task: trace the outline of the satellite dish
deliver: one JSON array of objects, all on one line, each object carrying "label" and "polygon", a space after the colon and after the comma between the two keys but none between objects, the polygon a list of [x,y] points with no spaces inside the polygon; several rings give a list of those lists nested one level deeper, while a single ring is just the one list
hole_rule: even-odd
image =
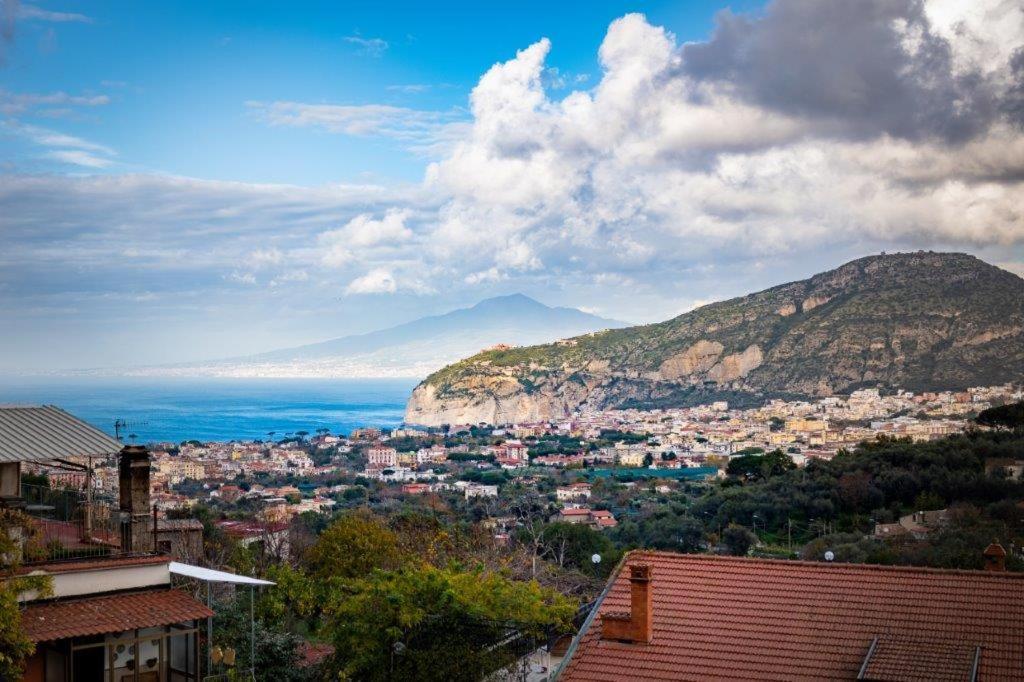
[{"label": "satellite dish", "polygon": [[833,551],[829,550],[825,552],[824,557],[826,561],[830,562],[834,560],[835,559],[835,555]]},{"label": "satellite dish", "polygon": [[601,555],[596,553],[592,555],[591,559],[594,564],[599,564],[601,561]]}]

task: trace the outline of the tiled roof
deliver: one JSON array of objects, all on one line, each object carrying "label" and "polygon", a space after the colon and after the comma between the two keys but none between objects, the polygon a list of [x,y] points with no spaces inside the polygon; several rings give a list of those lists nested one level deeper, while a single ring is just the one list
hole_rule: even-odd
[{"label": "tiled roof", "polygon": [[[973,662],[973,652],[980,646],[977,680],[1024,680],[1024,575],[1001,572],[964,571],[736,558],[646,551],[631,553],[619,570],[561,676],[561,681],[676,680],[766,680],[857,679],[874,639],[879,641],[865,669],[887,680],[948,679],[930,674],[939,669],[962,671]],[[653,637],[649,645],[602,640],[600,614],[630,610],[629,565],[642,562],[652,567]]]},{"label": "tiled roof", "polygon": [[214,614],[206,606],[181,590],[162,589],[157,590],[36,604],[29,604],[22,613],[22,623],[27,636],[33,641],[38,642],[92,635],[120,632],[131,629],[164,625],[207,617]]},{"label": "tiled roof", "polygon": [[956,682],[973,679],[975,664],[980,661],[980,647],[972,644],[951,644],[898,636],[887,635],[878,638],[871,647],[862,668],[859,679],[884,681],[897,680],[908,682]]}]

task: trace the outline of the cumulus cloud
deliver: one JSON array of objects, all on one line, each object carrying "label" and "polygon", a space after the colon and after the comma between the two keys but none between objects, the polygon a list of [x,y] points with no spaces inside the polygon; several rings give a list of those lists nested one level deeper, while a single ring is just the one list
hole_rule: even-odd
[{"label": "cumulus cloud", "polygon": [[[100,178],[0,177],[0,223],[6,242],[0,253],[0,287],[17,296],[57,263],[75,262],[62,285],[132,247],[136,275],[118,274],[137,290],[149,290],[154,271],[185,281],[224,285],[223,272],[256,273],[280,293],[295,288],[310,298],[411,293],[520,288],[559,291],[626,319],[673,314],[690,305],[821,270],[853,255],[898,248],[965,248],[1010,264],[1024,260],[1024,24],[1019,1],[873,0],[847,4],[776,0],[756,16],[722,13],[708,41],[686,44],[637,13],[612,21],[598,51],[600,73],[582,89],[550,70],[550,41],[540,40],[486,70],[471,93],[468,114],[442,114],[384,105],[354,106],[289,102],[250,103],[251,110],[271,124],[429,145],[444,137],[421,185],[408,187],[342,186],[307,188],[130,175]],[[47,150],[79,151],[109,159],[105,151],[33,130]]]},{"label": "cumulus cloud", "polygon": [[[448,157],[430,166],[427,182],[451,198],[441,211],[436,234],[439,251],[471,251],[468,282],[489,280],[524,260],[509,255],[523,251],[550,269],[654,272],[706,258],[817,250],[827,244],[1018,244],[1024,240],[1022,133],[1000,109],[1015,83],[1013,56],[1024,42],[1024,29],[998,37],[967,29],[944,8],[946,28],[936,28],[920,3],[880,0],[848,5],[778,0],[758,18],[722,13],[709,41],[679,46],[673,35],[636,14],[613,21],[598,53],[603,72],[595,88],[554,100],[544,89],[549,42],[542,40],[486,72],[471,95],[473,128]],[[989,1],[988,21],[1017,16],[1019,4]],[[951,40],[970,40],[971,50],[956,50]],[[989,50],[982,42],[1003,41]]]},{"label": "cumulus cloud", "polygon": [[345,289],[345,294],[370,294],[393,293],[397,291],[398,287],[396,280],[389,270],[382,268],[375,268],[366,274],[351,281]]}]

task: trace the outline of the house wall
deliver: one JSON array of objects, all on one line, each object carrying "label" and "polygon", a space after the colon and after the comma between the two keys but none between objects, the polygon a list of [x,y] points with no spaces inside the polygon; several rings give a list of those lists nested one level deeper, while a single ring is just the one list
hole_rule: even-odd
[{"label": "house wall", "polygon": [[25,670],[20,682],[44,682],[45,674],[44,655],[38,651],[27,659]]},{"label": "house wall", "polygon": [[[93,570],[72,571],[51,574],[53,592],[52,597],[56,598],[96,594],[124,590],[165,585],[170,585],[169,563],[162,563],[153,565],[131,566]],[[25,592],[19,595],[19,601],[31,601],[39,597],[35,592]]]}]

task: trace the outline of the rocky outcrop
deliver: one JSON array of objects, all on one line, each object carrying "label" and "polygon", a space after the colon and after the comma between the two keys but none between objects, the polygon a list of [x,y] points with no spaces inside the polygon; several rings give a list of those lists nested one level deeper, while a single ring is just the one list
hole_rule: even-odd
[{"label": "rocky outcrop", "polygon": [[1024,279],[964,254],[917,253],[865,257],[825,273],[739,298],[708,305],[662,323],[588,334],[557,344],[487,351],[435,372],[415,389],[406,411],[406,422],[426,425],[511,422],[559,419],[581,407],[662,406],[693,404],[717,398],[756,405],[773,396],[824,396],[869,385],[916,390],[938,390],[1024,380]]},{"label": "rocky outcrop", "polygon": [[725,357],[708,371],[707,378],[712,381],[719,383],[731,382],[745,377],[753,370],[762,364],[764,357],[760,348],[756,344],[748,347],[741,353],[731,354]]},{"label": "rocky outcrop", "polygon": [[681,353],[672,355],[661,364],[659,371],[661,378],[671,381],[693,376],[694,374],[707,372],[715,366],[724,349],[721,343],[705,340],[700,340]]}]

